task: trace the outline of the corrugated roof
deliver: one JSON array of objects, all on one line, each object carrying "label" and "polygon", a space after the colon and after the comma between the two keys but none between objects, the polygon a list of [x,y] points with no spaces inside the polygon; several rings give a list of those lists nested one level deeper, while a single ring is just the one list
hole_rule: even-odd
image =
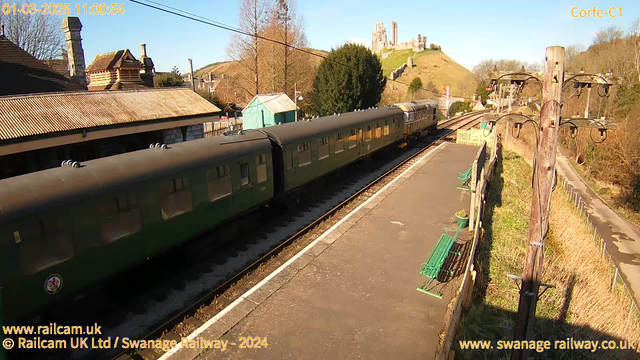
[{"label": "corrugated roof", "polygon": [[28,95],[22,96],[0,97],[0,140],[5,140],[51,133],[114,125],[120,125],[138,122],[217,113],[222,111],[188,88],[172,88],[170,89],[155,89],[140,91],[118,91],[78,92]]},{"label": "corrugated roof", "polygon": [[275,93],[273,94],[259,94],[254,97],[249,103],[247,107],[252,106],[252,104],[256,98],[268,108],[271,112],[275,114],[279,113],[292,111],[296,110],[296,106],[294,102],[284,93]]},{"label": "corrugated roof", "polygon": [[5,36],[0,36],[0,73],[2,77],[0,88],[0,96],[41,92],[75,91],[84,90],[83,86],[73,83],[68,79],[52,70],[44,63],[22,49]]}]

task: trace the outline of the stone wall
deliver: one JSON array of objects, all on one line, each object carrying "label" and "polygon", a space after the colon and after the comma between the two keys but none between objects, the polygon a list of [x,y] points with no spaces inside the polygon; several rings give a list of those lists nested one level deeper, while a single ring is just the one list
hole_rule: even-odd
[{"label": "stone wall", "polygon": [[165,144],[171,144],[198,139],[204,138],[204,128],[203,124],[195,124],[187,127],[186,135],[186,139],[184,139],[183,134],[181,128],[178,128],[163,130],[163,140]]},{"label": "stone wall", "polygon": [[395,70],[390,74],[391,80],[394,80],[401,76],[404,71],[407,67],[407,63],[405,63]]},{"label": "stone wall", "polygon": [[421,36],[421,34],[418,34],[417,41],[414,37],[409,41],[405,42],[401,42],[399,43],[395,46],[395,50],[405,50],[410,49],[416,52],[424,51],[426,48],[426,36]]}]

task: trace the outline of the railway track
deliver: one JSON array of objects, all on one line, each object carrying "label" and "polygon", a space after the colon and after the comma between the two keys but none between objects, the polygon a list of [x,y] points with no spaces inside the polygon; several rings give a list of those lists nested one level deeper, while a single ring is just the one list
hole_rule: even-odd
[{"label": "railway track", "polygon": [[[149,340],[162,338],[167,339],[179,339],[187,336],[198,327],[219,312],[277,268],[332,226],[352,210],[365,201],[399,174],[419,160],[421,155],[441,142],[452,138],[456,130],[464,128],[471,128],[480,122],[483,113],[472,113],[441,122],[437,126],[445,128],[424,139],[429,143],[421,142],[422,148],[409,156],[316,219],[225,281],[164,323],[153,330],[144,339]],[[159,356],[156,352],[147,350],[134,353],[121,353],[113,358],[118,360],[139,359],[154,359]]]}]

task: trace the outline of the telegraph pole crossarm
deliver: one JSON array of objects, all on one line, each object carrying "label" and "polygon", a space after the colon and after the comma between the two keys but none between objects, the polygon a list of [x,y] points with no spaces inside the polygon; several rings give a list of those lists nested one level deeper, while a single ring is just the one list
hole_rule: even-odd
[{"label": "telegraph pole crossarm", "polygon": [[[529,339],[532,332],[534,323],[544,256],[544,248],[549,228],[549,217],[551,201],[551,193],[555,175],[555,167],[558,133],[561,121],[560,116],[564,70],[564,47],[554,46],[546,48],[546,56],[545,69],[543,77],[543,92],[540,116],[538,149],[537,154],[538,158],[534,163],[534,169],[533,194],[531,204],[528,247],[525,259],[517,318],[515,337],[515,341],[523,341]],[[528,354],[527,349],[517,349],[512,352],[512,360],[526,359]]]},{"label": "telegraph pole crossarm", "polygon": [[[556,287],[541,282],[545,244],[549,231],[549,220],[551,208],[551,196],[556,184],[556,156],[558,144],[558,134],[561,126],[566,125],[570,128],[572,137],[576,136],[578,128],[587,128],[593,133],[594,128],[600,132],[600,141],[595,140],[590,132],[592,141],[599,143],[606,139],[607,129],[615,129],[616,123],[610,123],[606,117],[596,118],[589,116],[589,101],[583,117],[579,115],[563,120],[561,114],[563,91],[568,83],[574,83],[575,92],[579,97],[582,89],[588,89],[588,96],[593,86],[603,87],[604,95],[598,92],[599,96],[608,96],[610,85],[621,84],[621,78],[613,76],[613,71],[606,74],[585,74],[583,70],[577,74],[564,73],[564,47],[555,46],[546,48],[545,73],[527,73],[524,68],[519,72],[500,72],[496,68],[488,74],[495,94],[499,85],[509,82],[518,86],[516,93],[523,88],[526,81],[536,79],[542,86],[542,101],[539,107],[540,115],[531,117],[520,113],[496,114],[484,114],[483,120],[489,123],[489,128],[493,128],[501,120],[514,123],[514,134],[518,134],[524,123],[533,122],[537,132],[537,154],[533,164],[532,195],[527,251],[525,256],[523,276],[506,275],[516,283],[520,295],[514,341],[530,341],[535,322],[537,301],[548,289]],[[529,349],[514,349],[511,355],[511,360],[523,360],[528,358]],[[545,289],[540,292],[540,286]]]}]

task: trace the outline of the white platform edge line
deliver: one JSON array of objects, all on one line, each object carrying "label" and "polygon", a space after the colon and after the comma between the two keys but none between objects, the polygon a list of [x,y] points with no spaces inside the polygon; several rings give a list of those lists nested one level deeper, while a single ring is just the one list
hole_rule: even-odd
[{"label": "white platform edge line", "polygon": [[[253,293],[258,290],[269,281],[293,263],[293,262],[306,253],[314,246],[337,228],[354,214],[384,191],[409,171],[419,164],[432,153],[448,143],[443,142],[423,156],[416,162],[406,169],[374,194],[331,227],[303,249],[258,283],[221,311],[190,334],[186,339],[193,340],[199,335],[223,317],[227,313]],[[158,360],[166,360],[182,348],[180,343],[161,356]]]}]

